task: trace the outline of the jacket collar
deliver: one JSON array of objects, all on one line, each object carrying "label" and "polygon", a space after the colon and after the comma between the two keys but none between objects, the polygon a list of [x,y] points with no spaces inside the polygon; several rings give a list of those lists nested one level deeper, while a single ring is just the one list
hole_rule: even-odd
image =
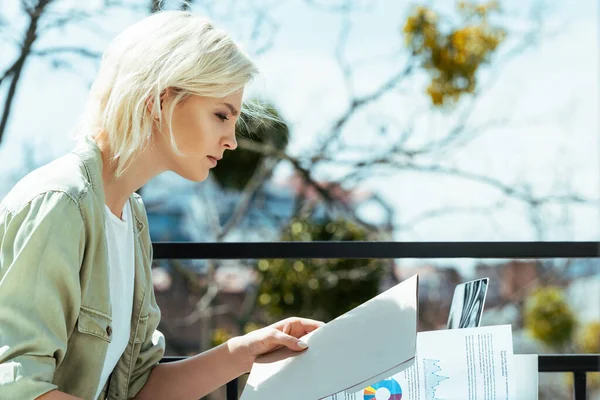
[{"label": "jacket collar", "polygon": [[[93,138],[89,136],[84,136],[78,143],[72,152],[81,158],[88,180],[99,204],[104,206],[105,202],[105,197],[103,185],[102,172],[103,163],[101,153],[97,144]],[[134,219],[134,231],[139,235],[145,227],[144,223],[142,222],[144,218],[140,215],[141,209],[137,206],[139,196],[134,192],[129,198],[131,208]]]}]

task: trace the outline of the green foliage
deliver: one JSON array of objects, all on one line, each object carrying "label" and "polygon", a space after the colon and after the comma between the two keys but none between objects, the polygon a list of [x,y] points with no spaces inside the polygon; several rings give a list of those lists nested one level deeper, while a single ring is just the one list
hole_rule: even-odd
[{"label": "green foliage", "polygon": [[600,353],[600,321],[596,321],[587,324],[582,327],[581,331],[578,336],[577,341],[578,347],[585,353]]},{"label": "green foliage", "polygon": [[431,74],[431,81],[427,89],[427,93],[430,97],[433,104],[437,106],[445,104],[449,101],[457,101],[464,93],[473,93],[477,86],[476,73],[482,65],[488,63],[494,53],[505,37],[505,31],[501,28],[491,25],[489,21],[489,14],[494,11],[498,11],[497,2],[490,2],[485,4],[477,5],[467,2],[460,2],[458,6],[459,11],[463,18],[461,26],[451,29],[446,33],[440,31],[437,14],[429,8],[424,6],[416,7],[414,11],[407,19],[404,25],[403,30],[407,47],[412,51],[413,55],[421,60],[423,67]]},{"label": "green foliage", "polygon": [[[277,260],[259,260],[258,269],[261,280],[258,296],[258,305],[273,320],[293,315],[318,319],[328,321],[359,305],[378,294],[380,281],[385,269],[386,260],[356,260],[340,259],[290,260],[275,259]],[[281,241],[355,241],[374,240],[373,234],[365,229],[345,219],[314,221],[303,219],[293,219],[282,234]]]},{"label": "green foliage", "polygon": [[[236,135],[254,140],[259,143],[269,144],[277,149],[282,151],[286,148],[289,141],[289,129],[286,123],[282,119],[275,107],[271,105],[264,106],[265,116],[257,116],[242,114],[236,128]],[[223,187],[229,189],[242,190],[250,180],[257,169],[264,160],[265,156],[257,152],[241,148],[236,149],[238,150],[225,152],[224,157],[212,171],[215,180]]]},{"label": "green foliage", "polygon": [[232,338],[232,336],[226,329],[222,328],[217,328],[212,332],[211,339],[211,345],[212,347],[216,347],[226,342],[230,339]]},{"label": "green foliage", "polygon": [[571,341],[574,332],[576,328],[576,318],[568,305],[561,289],[557,287],[547,286],[536,290],[526,301],[525,318],[525,327],[534,337],[543,343],[553,348],[559,348]]}]

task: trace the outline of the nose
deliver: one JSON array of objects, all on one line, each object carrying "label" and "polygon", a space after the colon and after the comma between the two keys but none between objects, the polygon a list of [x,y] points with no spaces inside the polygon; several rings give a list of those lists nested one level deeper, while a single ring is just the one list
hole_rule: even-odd
[{"label": "nose", "polygon": [[235,129],[233,129],[230,134],[224,137],[222,141],[222,144],[226,149],[231,150],[235,150],[238,146],[237,140],[236,137]]}]

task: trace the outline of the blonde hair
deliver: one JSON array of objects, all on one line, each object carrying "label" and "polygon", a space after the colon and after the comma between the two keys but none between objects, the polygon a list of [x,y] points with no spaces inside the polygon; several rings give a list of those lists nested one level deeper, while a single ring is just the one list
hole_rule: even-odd
[{"label": "blonde hair", "polygon": [[[184,11],[164,11],[152,15],[126,29],[113,40],[103,55],[98,75],[92,86],[88,106],[84,113],[80,127],[84,134],[95,137],[102,134],[110,149],[113,160],[116,164],[116,175],[120,176],[137,155],[145,149],[151,136],[155,115],[162,119],[161,106],[161,95],[169,88],[173,89],[173,97],[164,111],[172,146],[178,152],[171,126],[173,111],[177,105],[191,94],[220,98],[225,97],[243,88],[250,83],[258,71],[255,65],[226,32],[213,26],[210,20]],[[241,111],[248,113],[246,104]],[[151,101],[152,113],[148,110]]]}]

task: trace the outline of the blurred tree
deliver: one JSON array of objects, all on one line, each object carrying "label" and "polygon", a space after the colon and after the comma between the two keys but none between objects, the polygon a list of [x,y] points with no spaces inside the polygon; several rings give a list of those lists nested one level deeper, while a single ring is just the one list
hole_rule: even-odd
[{"label": "blurred tree", "polygon": [[577,341],[578,346],[582,352],[587,353],[600,353],[600,321],[596,321],[587,324],[582,327],[581,331],[578,336]]},{"label": "blurred tree", "polygon": [[447,33],[442,32],[438,23],[438,16],[431,8],[424,6],[418,6],[412,15],[408,17],[403,29],[407,46],[415,57],[421,61],[423,68],[430,72],[432,79],[427,89],[427,93],[431,98],[434,105],[441,105],[450,100],[457,101],[462,94],[474,92],[476,87],[476,74],[481,65],[490,61],[492,55],[505,38],[505,32],[503,28],[493,26],[489,21],[489,13],[500,10],[497,1],[477,5],[463,1],[457,4],[463,19],[458,27],[454,27]]},{"label": "blurred tree", "polygon": [[[54,68],[61,67],[70,67],[71,63],[64,56],[74,56],[86,58],[95,61],[100,59],[101,53],[89,47],[72,45],[38,46],[44,36],[54,34],[68,25],[87,21],[91,18],[121,5],[107,1],[98,8],[88,7],[84,5],[64,7],[64,2],[55,0],[20,0],[20,6],[26,17],[26,22],[18,42],[16,55],[12,60],[3,59],[0,65],[7,68],[0,72],[0,89],[4,83],[8,85],[6,95],[3,99],[2,114],[0,118],[0,144],[4,139],[14,102],[17,98],[18,87],[24,75],[25,68],[32,58],[45,58],[49,60]],[[18,30],[19,23],[13,25],[13,21],[6,20],[4,24],[0,23],[0,33],[8,35],[6,43],[14,42],[14,30]],[[94,24],[82,24],[90,29],[94,29]],[[5,20],[0,14],[0,21]]]},{"label": "blurred tree", "polygon": [[[236,135],[247,138],[257,143],[268,145],[277,150],[283,152],[289,141],[289,127],[282,119],[275,107],[271,104],[267,104],[260,107],[261,111],[266,114],[264,116],[242,113],[236,128]],[[266,158],[264,154],[241,147],[235,151],[225,152],[224,157],[212,171],[214,178],[223,188],[241,191],[245,188]],[[252,104],[260,104],[256,101],[250,101],[249,104],[252,110]],[[269,177],[263,176],[262,181]]]},{"label": "blurred tree", "polygon": [[[553,351],[557,352],[580,353],[600,353],[600,321],[592,322],[582,326],[578,329],[575,315],[568,305],[562,289],[554,286],[539,287],[526,301],[525,316],[525,328],[531,333],[533,337],[539,340]],[[587,387],[593,397],[600,387],[600,373],[587,373]],[[560,393],[556,392],[556,388],[547,388],[541,387],[540,398],[558,398]],[[573,386],[573,373],[563,374],[563,379],[568,389],[572,392]]]},{"label": "blurred tree", "polygon": [[232,336],[226,329],[222,328],[217,328],[213,330],[212,335],[211,346],[214,347],[218,346],[224,343],[232,337]]},{"label": "blurred tree", "polygon": [[[387,260],[372,260],[322,259],[310,260],[277,259],[273,260],[259,260],[258,265],[260,283],[257,301],[260,308],[265,311],[269,319],[276,320],[287,316],[298,315],[328,321],[372,298],[379,293],[381,279],[386,271]],[[377,235],[345,219],[335,219],[313,220],[296,218],[284,229],[281,241],[356,241],[375,240]]]},{"label": "blurred tree", "polygon": [[539,340],[546,345],[554,349],[559,349],[571,342],[577,324],[576,319],[572,311],[568,305],[563,292],[560,288],[552,286],[537,288],[530,297],[526,300],[525,309],[525,328],[531,333],[533,337]]},{"label": "blurred tree", "polygon": [[192,0],[178,0],[174,1],[162,0],[150,0],[148,7],[150,12],[153,13],[164,10],[169,9],[168,6],[172,4],[169,3],[175,3],[171,5],[173,5],[181,10],[185,11],[189,11],[194,1]]}]

